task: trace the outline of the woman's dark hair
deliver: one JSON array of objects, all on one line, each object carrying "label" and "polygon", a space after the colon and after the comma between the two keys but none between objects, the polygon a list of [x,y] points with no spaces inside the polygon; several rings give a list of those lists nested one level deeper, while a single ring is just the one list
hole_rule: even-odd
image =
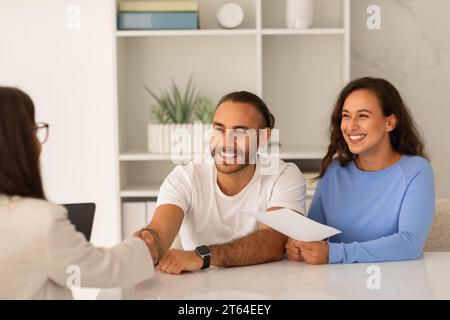
[{"label": "woman's dark hair", "polygon": [[40,172],[37,140],[35,132],[35,111],[33,103],[29,96],[20,90],[15,88],[5,87],[0,87],[0,150],[1,154],[0,159],[0,194],[11,196],[19,196],[45,199]]},{"label": "woman's dark hair", "polygon": [[321,163],[319,178],[323,177],[326,170],[333,160],[335,155],[341,166],[343,166],[355,159],[355,155],[351,153],[341,131],[342,110],[346,99],[353,91],[365,89],[372,92],[376,95],[384,115],[386,117],[394,114],[397,118],[396,126],[394,130],[390,132],[390,139],[393,149],[403,155],[413,155],[428,158],[424,150],[424,143],[410,112],[396,88],[391,83],[384,79],[368,77],[364,77],[352,81],[345,86],[340,93],[333,109],[329,128],[330,134],[330,141],[327,152]]},{"label": "woman's dark hair", "polygon": [[216,108],[223,103],[227,101],[242,103],[246,103],[254,106],[257,110],[262,116],[265,122],[264,126],[273,129],[275,123],[275,119],[273,115],[269,110],[267,106],[263,100],[259,97],[251,92],[243,91],[239,91],[235,92],[232,92],[222,97],[219,101]]}]

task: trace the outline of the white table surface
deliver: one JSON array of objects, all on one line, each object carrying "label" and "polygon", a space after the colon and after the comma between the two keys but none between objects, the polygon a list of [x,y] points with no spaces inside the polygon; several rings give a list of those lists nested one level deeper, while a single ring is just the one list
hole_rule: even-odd
[{"label": "white table surface", "polygon": [[[423,259],[411,261],[392,262],[361,264],[339,264],[315,266],[286,260],[254,266],[230,268],[213,268],[193,273],[184,273],[180,275],[171,275],[160,272],[156,272],[152,278],[138,284],[134,288],[112,289],[101,289],[96,299],[260,299],[264,300],[269,299],[450,299],[450,252],[435,252],[433,253],[424,253]],[[380,274],[379,289],[368,289],[367,281],[373,284],[375,273],[369,273],[372,265]]]}]

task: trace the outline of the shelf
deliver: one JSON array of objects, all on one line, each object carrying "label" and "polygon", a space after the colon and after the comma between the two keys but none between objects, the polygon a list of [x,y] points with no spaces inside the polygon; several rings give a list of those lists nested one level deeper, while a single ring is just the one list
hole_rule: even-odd
[{"label": "shelf", "polygon": [[156,184],[139,184],[137,185],[131,185],[127,186],[120,191],[120,195],[122,198],[129,197],[147,198],[152,197],[157,197],[159,191],[160,185]]},{"label": "shelf", "polygon": [[[318,159],[322,159],[325,153],[323,150],[317,149],[313,149],[287,148],[283,148],[280,153],[280,159],[286,159],[291,160],[296,159],[311,160]],[[152,153],[144,151],[128,151],[120,154],[118,159],[121,161],[168,161],[172,160],[171,154],[162,154]],[[179,160],[190,160],[190,156],[182,159],[176,159]]]},{"label": "shelf", "polygon": [[321,150],[317,148],[292,148],[287,147],[285,148],[281,148],[280,153],[280,158],[283,159],[293,160],[297,159],[308,160],[322,159],[323,158],[325,154],[325,150]]},{"label": "shelf", "polygon": [[130,152],[125,152],[120,154],[119,156],[119,160],[122,161],[163,161],[172,160],[171,155],[172,154],[166,154],[152,153],[144,151],[128,151]]},{"label": "shelf", "polygon": [[345,29],[341,28],[324,28],[302,29],[295,29],[273,28],[263,29],[262,32],[263,35],[341,35],[345,34]]},{"label": "shelf", "polygon": [[[116,37],[145,37],[180,36],[233,36],[254,35],[258,34],[256,29],[235,29],[231,30],[217,29],[199,29],[197,30],[120,30],[116,31]],[[345,28],[323,28],[301,29],[270,28],[262,29],[262,35],[340,35],[345,34]]]},{"label": "shelf", "polygon": [[116,37],[145,37],[178,36],[237,36],[252,35],[256,35],[256,29],[235,29],[231,30],[219,29],[200,29],[196,30],[120,30],[116,31]]}]

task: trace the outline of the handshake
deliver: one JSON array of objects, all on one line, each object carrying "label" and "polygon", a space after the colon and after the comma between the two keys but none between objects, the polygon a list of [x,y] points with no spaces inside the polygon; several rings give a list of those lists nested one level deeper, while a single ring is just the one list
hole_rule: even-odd
[{"label": "handshake", "polygon": [[190,250],[190,251],[167,248],[164,241],[155,230],[148,228],[143,228],[132,235],[143,240],[146,244],[153,260],[153,263],[159,271],[171,274],[179,274],[186,271],[191,272],[202,269],[204,262],[202,257],[194,250]]},{"label": "handshake", "polygon": [[156,240],[158,237],[154,230],[153,230],[149,228],[144,228],[136,232],[132,235],[139,238],[143,240],[146,244],[153,260],[153,264],[154,266],[158,265],[159,262],[160,248]]}]

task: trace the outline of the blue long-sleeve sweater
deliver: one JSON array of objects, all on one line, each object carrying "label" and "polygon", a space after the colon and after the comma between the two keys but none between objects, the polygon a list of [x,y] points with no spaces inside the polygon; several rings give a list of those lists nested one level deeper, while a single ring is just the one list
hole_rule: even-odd
[{"label": "blue long-sleeve sweater", "polygon": [[360,170],[353,161],[342,167],[336,160],[330,165],[325,174],[319,182],[307,217],[322,223],[340,229],[342,233],[329,238],[329,263],[350,263],[416,259],[420,257],[433,219],[435,208],[435,199],[433,173],[430,164],[426,159],[416,156],[403,156],[398,162],[383,170],[372,172],[367,172]]}]

